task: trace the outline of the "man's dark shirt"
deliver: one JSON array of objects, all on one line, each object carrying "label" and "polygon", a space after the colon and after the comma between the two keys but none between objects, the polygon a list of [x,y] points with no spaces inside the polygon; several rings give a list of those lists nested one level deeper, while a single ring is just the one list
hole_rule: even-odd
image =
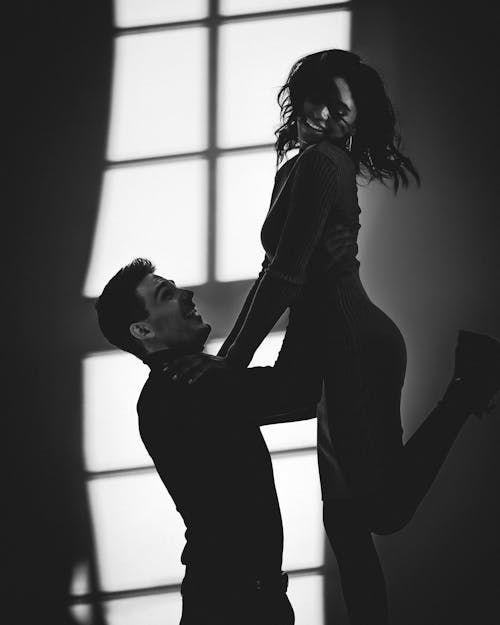
[{"label": "man's dark shirt", "polygon": [[181,559],[189,570],[212,576],[218,571],[224,572],[226,579],[234,571],[243,569],[249,576],[261,577],[281,571],[283,540],[282,522],[274,482],[270,455],[258,426],[262,424],[312,417],[321,391],[320,378],[296,379],[289,372],[285,375],[271,367],[258,367],[236,371],[210,371],[192,385],[182,382],[173,382],[162,371],[162,366],[178,354],[165,350],[154,354],[144,361],[151,367],[150,375],[143,388],[137,406],[141,437],[186,526],[186,545]]}]

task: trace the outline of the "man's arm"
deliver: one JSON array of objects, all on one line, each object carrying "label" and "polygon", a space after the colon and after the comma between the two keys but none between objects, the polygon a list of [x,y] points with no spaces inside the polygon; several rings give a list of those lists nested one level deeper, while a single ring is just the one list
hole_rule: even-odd
[{"label": "man's arm", "polygon": [[321,397],[322,379],[320,372],[313,367],[302,371],[273,367],[252,367],[247,369],[227,370],[213,370],[207,373],[192,389],[203,403],[217,408],[212,417],[233,422],[241,420],[259,425],[264,425],[308,419],[316,417],[316,405]]},{"label": "man's arm", "polygon": [[239,372],[240,379],[236,387],[238,391],[245,394],[249,399],[248,403],[245,409],[247,416],[259,425],[263,425],[308,419],[316,417],[316,406],[321,397],[322,387],[322,378],[319,372],[311,372],[300,375],[295,371],[286,370],[274,367],[253,367]]}]

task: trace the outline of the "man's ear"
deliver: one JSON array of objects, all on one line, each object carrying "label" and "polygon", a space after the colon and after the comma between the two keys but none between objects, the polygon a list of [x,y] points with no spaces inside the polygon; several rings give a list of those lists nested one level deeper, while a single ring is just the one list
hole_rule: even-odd
[{"label": "man's ear", "polygon": [[132,336],[137,339],[141,341],[146,339],[150,339],[154,337],[154,332],[151,327],[143,322],[134,322],[129,326],[129,330]]}]

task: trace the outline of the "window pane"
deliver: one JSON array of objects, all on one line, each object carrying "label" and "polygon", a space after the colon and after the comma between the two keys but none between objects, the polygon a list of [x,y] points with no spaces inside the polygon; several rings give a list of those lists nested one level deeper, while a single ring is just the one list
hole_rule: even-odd
[{"label": "window pane", "polygon": [[90,264],[84,292],[87,297],[98,297],[107,282],[119,268],[138,256],[150,258],[156,265],[158,273],[173,279],[180,285],[191,285],[206,282],[207,221],[206,208],[206,161],[189,159],[174,162],[122,167],[108,170],[105,175]]},{"label": "window pane", "polygon": [[178,30],[120,36],[115,41],[115,58],[113,74],[112,103],[108,147],[108,159],[118,160],[200,150],[206,146],[207,59],[206,32],[205,28],[183,28]]},{"label": "window pane", "polygon": [[86,468],[90,471],[97,471],[138,466],[151,465],[152,461],[143,444],[139,433],[136,406],[140,391],[150,371],[140,360],[129,354],[117,351],[87,356],[83,362],[84,426],[84,451]]},{"label": "window pane", "polygon": [[152,0],[115,0],[114,4],[115,14],[115,24],[119,27],[129,27],[203,18],[207,16],[208,3],[207,0],[190,0],[187,2],[184,0]]},{"label": "window pane", "polygon": [[75,621],[67,621],[72,623],[74,622],[79,624],[77,625],[92,625],[92,609],[90,605],[86,604],[76,604],[69,607],[70,614]]},{"label": "window pane", "polygon": [[322,518],[322,505],[317,464],[317,458],[316,451],[295,453],[288,456],[278,456],[273,458],[273,466],[277,491],[283,519],[284,533],[284,543],[283,566],[284,571],[321,566],[324,562],[324,548]]},{"label": "window pane", "polygon": [[323,625],[324,621],[323,594],[323,577],[320,575],[307,575],[295,576],[289,577],[289,582],[288,595],[295,612],[295,625]]},{"label": "window pane", "polygon": [[[256,351],[252,360],[249,366],[262,366],[273,365],[277,358],[283,341],[284,332],[273,332],[268,335]],[[224,340],[222,338],[208,341],[205,350],[207,353],[215,355],[223,344]]]},{"label": "window pane", "polygon": [[98,563],[102,589],[106,591],[146,587],[180,582],[184,574],[184,567],[179,560],[185,543],[184,535],[185,529],[182,519],[158,475],[153,470],[151,473],[98,479],[89,481],[88,485],[97,546]]},{"label": "window pane", "polygon": [[[284,332],[273,332],[268,335],[257,349],[249,366],[272,366],[275,362],[280,351],[284,336]],[[225,339],[215,339],[209,341],[206,346],[206,352],[215,355],[222,345]]]},{"label": "window pane", "polygon": [[182,607],[182,601],[180,593],[174,592],[163,594],[109,601],[106,606],[107,625],[165,625],[169,624],[174,625],[180,622]]},{"label": "window pane", "polygon": [[260,231],[268,210],[276,171],[275,166],[275,154],[271,149],[257,152],[232,154],[221,157],[218,162],[217,238],[216,236],[217,254],[216,276],[219,281],[241,280],[257,277],[265,254],[260,241]]},{"label": "window pane", "polygon": [[328,48],[348,49],[350,44],[350,11],[333,11],[313,14],[230,23],[221,27],[220,48],[219,135],[219,143],[224,147],[274,142],[274,132],[279,125],[279,109],[276,99],[279,88],[285,81],[292,65],[300,56]]},{"label": "window pane", "polygon": [[90,592],[89,573],[89,561],[80,561],[73,565],[72,578],[70,588],[70,594],[74,596],[86,594]]},{"label": "window pane", "polygon": [[277,10],[311,6],[315,6],[327,4],[332,4],[338,2],[342,2],[345,0],[220,0],[220,10],[221,14],[226,15],[247,13]]},{"label": "window pane", "polygon": [[311,419],[289,423],[269,425],[262,427],[262,433],[270,452],[282,450],[306,447],[315,447],[317,440],[317,422],[315,417]]},{"label": "window pane", "polygon": [[[270,451],[316,446],[317,436],[317,423],[315,418],[307,420],[266,426],[262,427],[262,433]],[[260,366],[273,365],[277,358],[283,341],[284,332],[274,332],[267,336],[256,352],[250,364],[252,366]],[[216,354],[223,343],[223,339],[216,339],[207,344],[206,351],[211,354]]]}]

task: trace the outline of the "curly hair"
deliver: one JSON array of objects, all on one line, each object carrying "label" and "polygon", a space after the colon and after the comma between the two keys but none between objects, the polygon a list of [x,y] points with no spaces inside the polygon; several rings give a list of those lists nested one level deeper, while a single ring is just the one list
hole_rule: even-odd
[{"label": "curly hair", "polygon": [[303,106],[305,99],[326,105],[332,118],[347,125],[338,112],[339,92],[332,78],[341,76],[348,84],[357,108],[357,117],[350,150],[350,154],[356,165],[357,173],[369,181],[377,180],[385,184],[387,180],[391,181],[395,194],[401,184],[406,188],[409,183],[408,173],[420,184],[420,177],[412,161],[400,151],[401,137],[396,127],[395,113],[380,75],[371,67],[365,64],[357,54],[339,49],[330,49],[307,55],[295,62],[290,71],[286,82],[279,91],[277,98],[280,109],[281,125],[275,133],[276,137],[277,166],[281,162],[286,152],[299,146],[297,126],[297,120],[303,116]]}]

